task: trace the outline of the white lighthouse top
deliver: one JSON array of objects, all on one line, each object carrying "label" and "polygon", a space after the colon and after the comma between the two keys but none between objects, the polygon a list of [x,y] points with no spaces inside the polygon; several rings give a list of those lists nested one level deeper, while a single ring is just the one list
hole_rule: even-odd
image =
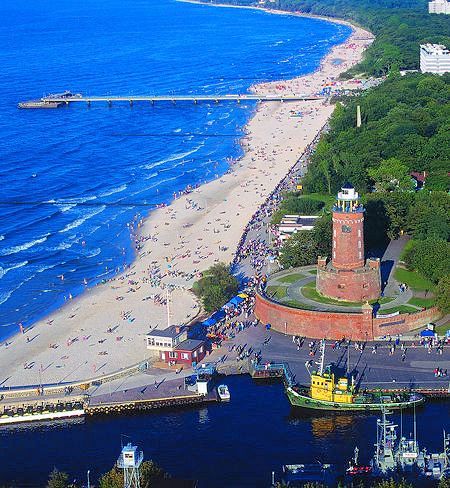
[{"label": "white lighthouse top", "polygon": [[337,200],[333,208],[333,212],[364,212],[364,208],[359,202],[359,195],[351,184],[347,183],[342,186],[340,193],[338,192]]},{"label": "white lighthouse top", "polygon": [[338,192],[338,200],[348,201],[352,201],[359,200],[359,196],[358,192],[356,192],[353,186],[349,184],[344,184],[344,186],[342,187],[340,192]]}]

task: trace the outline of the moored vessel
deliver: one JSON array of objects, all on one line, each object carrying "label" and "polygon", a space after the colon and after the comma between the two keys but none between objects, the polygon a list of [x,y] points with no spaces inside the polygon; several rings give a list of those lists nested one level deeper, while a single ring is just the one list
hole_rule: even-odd
[{"label": "moored vessel", "polygon": [[34,408],[30,407],[26,408],[18,408],[14,410],[5,410],[0,416],[0,426],[36,421],[45,421],[85,416],[84,405],[80,402],[76,402],[72,404],[61,404],[54,406],[38,407]]},{"label": "moored vessel", "polygon": [[83,96],[78,93],[75,94],[67,90],[61,93],[52,94],[45,96],[41,98],[18,103],[18,108],[23,109],[49,109],[58,108],[66,102],[60,100],[63,99],[79,98]]},{"label": "moored vessel", "polygon": [[227,385],[222,384],[217,387],[217,391],[220,401],[230,401],[230,393]]},{"label": "moored vessel", "polygon": [[310,372],[311,382],[310,387],[288,386],[286,392],[290,402],[293,406],[318,410],[347,411],[375,411],[380,410],[384,407],[394,410],[412,407],[424,402],[423,396],[413,392],[392,392],[388,390],[375,390],[358,392],[352,375],[337,378],[332,364],[324,367],[325,349],[325,341],[322,341],[320,349],[321,355],[318,371]]}]

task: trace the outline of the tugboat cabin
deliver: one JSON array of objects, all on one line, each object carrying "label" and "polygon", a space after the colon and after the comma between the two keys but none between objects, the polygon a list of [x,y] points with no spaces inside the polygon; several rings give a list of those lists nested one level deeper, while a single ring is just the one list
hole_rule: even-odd
[{"label": "tugboat cabin", "polygon": [[311,376],[311,398],[330,402],[343,403],[353,403],[353,392],[351,387],[349,387],[348,380],[347,378],[339,378],[336,386],[335,377],[328,367],[322,375],[317,372],[313,372]]}]

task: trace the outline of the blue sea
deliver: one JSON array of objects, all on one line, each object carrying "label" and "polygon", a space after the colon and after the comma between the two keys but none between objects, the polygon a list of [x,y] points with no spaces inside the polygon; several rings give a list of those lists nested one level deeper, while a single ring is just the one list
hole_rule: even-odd
[{"label": "blue sea", "polygon": [[75,295],[112,274],[133,259],[130,231],[137,219],[148,214],[156,204],[170,201],[175,191],[213,179],[228,169],[230,159],[241,156],[239,140],[255,106],[251,103],[194,104],[146,103],[85,106],[81,104],[55,110],[18,110],[17,102],[67,90],[88,95],[170,94],[217,94],[246,92],[256,82],[289,78],[313,71],[333,45],[344,41],[350,34],[350,28],[319,20],[267,14],[259,11],[210,7],[164,0],[3,0],[0,28],[0,184],[0,339],[17,332],[19,322],[26,326],[63,303],[69,294]]}]

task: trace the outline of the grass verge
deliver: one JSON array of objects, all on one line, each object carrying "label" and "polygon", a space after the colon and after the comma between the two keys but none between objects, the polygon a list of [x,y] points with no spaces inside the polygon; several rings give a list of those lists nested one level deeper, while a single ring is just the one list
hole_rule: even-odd
[{"label": "grass verge", "polygon": [[279,299],[284,298],[287,294],[287,290],[285,286],[279,285],[280,286],[274,285],[272,285],[267,287],[266,292],[267,296],[273,299]]},{"label": "grass verge", "polygon": [[414,271],[410,271],[404,268],[397,267],[394,276],[397,281],[401,283],[405,283],[414,290],[419,291],[431,291],[434,289],[434,285],[429,279],[425,278],[418,273]]},{"label": "grass verge", "polygon": [[286,283],[290,284],[300,280],[301,279],[305,278],[305,275],[300,273],[294,273],[282,277],[277,280],[279,282]]}]

